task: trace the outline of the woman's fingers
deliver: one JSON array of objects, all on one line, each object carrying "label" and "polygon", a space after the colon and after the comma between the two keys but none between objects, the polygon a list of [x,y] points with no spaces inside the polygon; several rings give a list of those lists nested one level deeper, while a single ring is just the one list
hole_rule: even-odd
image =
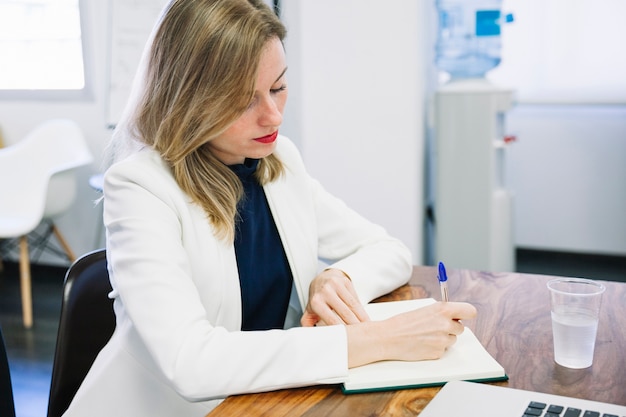
[{"label": "woman's fingers", "polygon": [[370,320],[358,297],[350,279],[341,271],[332,269],[328,269],[314,279],[310,286],[309,301],[301,323],[310,323],[314,316],[330,325],[337,324],[354,324]]},{"label": "woman's fingers", "polygon": [[442,314],[447,317],[454,320],[467,320],[472,319],[476,316],[477,312],[476,308],[472,305],[468,303],[462,302],[439,302],[433,305],[439,309]]}]

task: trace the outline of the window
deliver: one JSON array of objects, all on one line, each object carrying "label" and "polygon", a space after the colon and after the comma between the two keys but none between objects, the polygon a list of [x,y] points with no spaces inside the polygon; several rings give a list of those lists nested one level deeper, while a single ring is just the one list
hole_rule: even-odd
[{"label": "window", "polygon": [[515,15],[515,22],[502,26],[502,62],[498,67],[488,73],[487,78],[497,84],[516,89],[518,100],[525,103],[584,104],[626,104],[626,51],[623,42],[626,37],[626,26],[623,21],[626,11],[626,0],[503,0],[503,11]]},{"label": "window", "polygon": [[83,96],[86,84],[83,57],[83,40],[81,34],[81,20],[79,0],[0,0],[0,54],[2,61],[0,68],[0,97],[17,99],[22,98],[73,98]]}]

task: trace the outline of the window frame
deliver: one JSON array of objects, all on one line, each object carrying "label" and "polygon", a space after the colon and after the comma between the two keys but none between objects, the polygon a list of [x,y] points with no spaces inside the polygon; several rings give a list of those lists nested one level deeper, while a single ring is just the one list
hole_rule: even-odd
[{"label": "window frame", "polygon": [[89,0],[78,0],[79,14],[81,34],[81,41],[83,61],[84,85],[82,89],[4,89],[0,88],[0,101],[88,101],[93,99],[93,82],[92,59],[91,48],[89,48],[91,36],[87,28]]}]

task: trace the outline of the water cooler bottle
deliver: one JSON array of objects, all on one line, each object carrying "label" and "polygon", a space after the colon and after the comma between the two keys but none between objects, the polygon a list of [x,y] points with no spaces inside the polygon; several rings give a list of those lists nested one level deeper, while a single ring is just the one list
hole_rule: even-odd
[{"label": "water cooler bottle", "polygon": [[513,20],[509,17],[503,20],[500,13],[499,1],[463,1],[437,0],[440,22],[440,34],[437,45],[437,63],[439,68],[449,73],[452,79],[436,90],[434,103],[436,176],[435,197],[435,247],[436,257],[451,267],[491,271],[515,271],[515,260],[512,219],[513,195],[506,187],[504,175],[505,153],[508,144],[514,141],[514,137],[507,135],[505,124],[505,114],[513,105],[513,91],[493,85],[484,78],[484,73],[500,63],[500,22]]}]

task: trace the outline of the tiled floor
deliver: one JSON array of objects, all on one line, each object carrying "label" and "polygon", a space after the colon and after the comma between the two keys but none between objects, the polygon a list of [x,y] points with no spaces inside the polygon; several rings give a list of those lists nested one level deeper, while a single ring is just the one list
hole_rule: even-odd
[{"label": "tiled floor", "polygon": [[[21,307],[19,295],[19,273],[15,264],[7,263],[4,272],[0,273],[0,324],[6,341],[14,389],[17,417],[46,417],[48,395],[61,299],[65,268],[45,268],[34,266],[32,270],[35,326],[28,331],[23,328],[21,318]],[[626,281],[626,258],[618,258],[549,253],[530,251],[517,251],[517,271],[522,272],[583,277],[606,280]]]}]

